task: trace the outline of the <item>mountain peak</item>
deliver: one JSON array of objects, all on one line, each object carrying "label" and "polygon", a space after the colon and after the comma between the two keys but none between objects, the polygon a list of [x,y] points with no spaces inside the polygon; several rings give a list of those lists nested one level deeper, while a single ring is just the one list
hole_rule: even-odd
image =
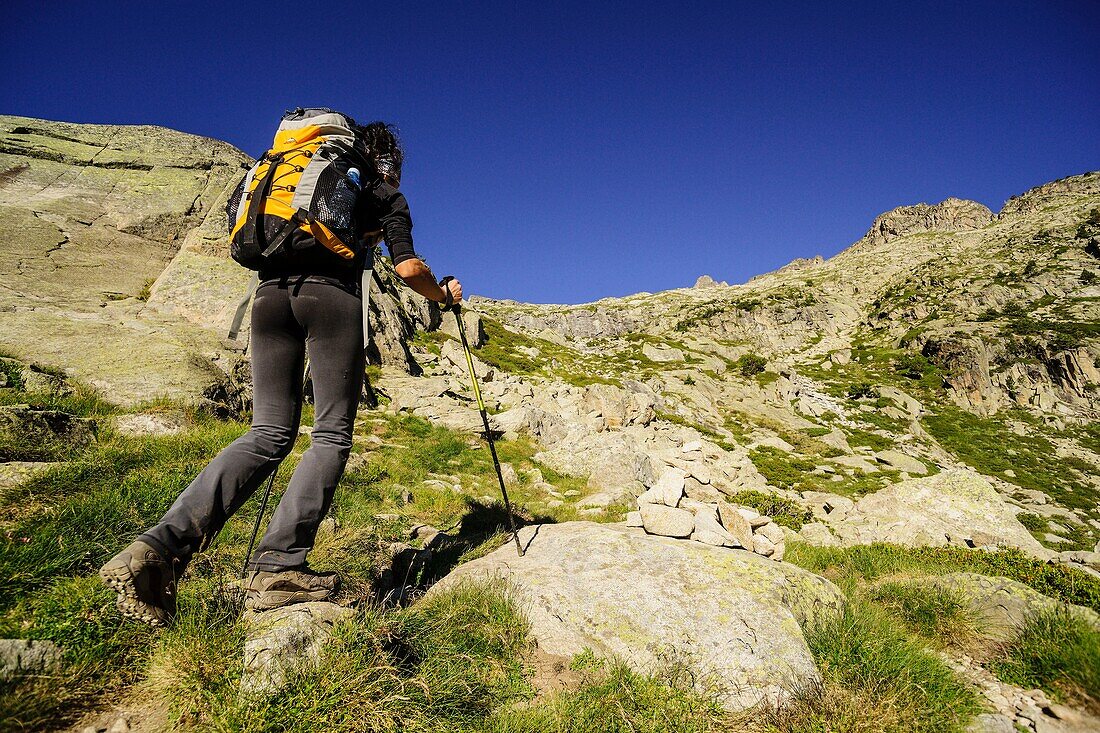
[{"label": "mountain peak", "polygon": [[902,236],[927,231],[950,232],[977,229],[991,222],[994,216],[991,210],[978,202],[950,197],[937,204],[932,205],[924,203],[898,207],[879,215],[874,221],[870,229],[860,242],[874,245],[883,244]]}]

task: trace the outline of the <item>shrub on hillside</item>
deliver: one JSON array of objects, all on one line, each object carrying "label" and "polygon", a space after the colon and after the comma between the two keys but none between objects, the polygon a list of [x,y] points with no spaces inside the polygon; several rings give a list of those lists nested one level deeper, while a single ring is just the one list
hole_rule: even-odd
[{"label": "shrub on hillside", "polygon": [[754,353],[749,353],[741,356],[734,364],[742,376],[752,376],[764,371],[766,367],[767,361],[764,357]]}]

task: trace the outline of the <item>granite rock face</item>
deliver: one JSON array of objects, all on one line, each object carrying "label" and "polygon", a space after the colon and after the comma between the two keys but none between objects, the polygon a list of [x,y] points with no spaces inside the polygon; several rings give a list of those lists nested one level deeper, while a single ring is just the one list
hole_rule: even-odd
[{"label": "granite rock face", "polygon": [[896,208],[877,217],[865,237],[871,244],[884,244],[899,237],[916,233],[935,231],[950,232],[980,228],[993,220],[993,213],[981,203],[954,198],[949,198],[938,204],[931,205],[924,203]]},{"label": "granite rock face", "polygon": [[528,617],[541,651],[569,657],[590,648],[599,655],[618,655],[637,670],[652,672],[671,659],[689,661],[699,673],[700,684],[714,683],[724,690],[723,703],[730,709],[744,709],[763,699],[777,701],[802,685],[819,680],[819,674],[801,631],[841,611],[844,597],[832,583],[793,566],[774,562],[750,553],[688,541],[652,536],[621,525],[570,522],[523,528],[519,534],[526,553],[519,558],[511,545],[460,566],[433,588],[432,593],[465,581],[504,578],[515,588],[515,598]]},{"label": "granite rock face", "polygon": [[[252,162],[243,152],[223,142],[153,126],[74,124],[0,115],[0,274],[6,286],[0,290],[0,346],[24,357],[64,369],[69,374],[100,389],[112,402],[132,404],[165,396],[215,404],[233,413],[248,406],[248,364],[236,351],[248,344],[248,318],[237,345],[224,342],[229,324],[253,274],[229,259],[224,202]],[[420,370],[407,347],[414,330],[439,326],[439,309],[400,285],[387,260],[377,262],[379,278],[371,285],[372,361],[415,373]]]}]

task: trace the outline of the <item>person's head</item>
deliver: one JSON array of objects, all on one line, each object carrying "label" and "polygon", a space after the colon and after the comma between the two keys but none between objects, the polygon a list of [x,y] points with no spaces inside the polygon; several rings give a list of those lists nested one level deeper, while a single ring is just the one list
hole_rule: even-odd
[{"label": "person's head", "polygon": [[401,178],[401,171],[404,155],[395,126],[380,121],[376,121],[368,124],[358,126],[359,132],[368,150],[368,154],[373,162],[380,176],[388,183],[395,188],[399,187]]}]

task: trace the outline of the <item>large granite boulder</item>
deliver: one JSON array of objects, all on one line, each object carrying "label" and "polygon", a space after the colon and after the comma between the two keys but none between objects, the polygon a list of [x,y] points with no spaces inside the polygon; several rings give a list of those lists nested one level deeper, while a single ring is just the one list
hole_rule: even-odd
[{"label": "large granite boulder", "polygon": [[953,470],[930,476],[903,481],[860,499],[841,521],[832,525],[843,544],[864,544],[884,542],[915,546],[1005,546],[1018,548],[1043,560],[1050,554],[1016,518],[1016,510],[1005,502],[990,483],[975,473],[964,470]]},{"label": "large granite boulder", "polygon": [[515,598],[531,622],[533,635],[542,651],[569,657],[588,649],[599,655],[620,657],[637,670],[650,673],[670,660],[687,661],[697,670],[700,684],[721,688],[725,707],[741,710],[763,700],[776,701],[820,677],[803,635],[803,629],[842,611],[843,594],[830,582],[792,565],[774,562],[752,553],[645,534],[637,528],[585,522],[572,522],[522,528],[519,535],[526,554],[519,558],[512,543],[459,567],[429,591],[434,593],[464,582],[504,578],[514,587]]}]

